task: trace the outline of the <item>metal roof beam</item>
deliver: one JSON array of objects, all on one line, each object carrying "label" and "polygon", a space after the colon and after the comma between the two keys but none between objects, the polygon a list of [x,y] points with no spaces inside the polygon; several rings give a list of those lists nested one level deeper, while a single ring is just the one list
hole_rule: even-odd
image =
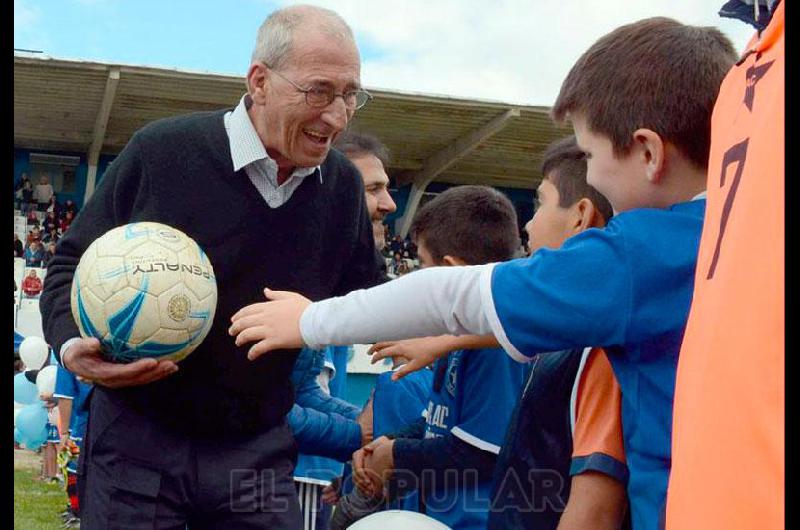
[{"label": "metal roof beam", "polygon": [[105,135],[109,119],[115,98],[116,92],[120,77],[120,68],[115,66],[110,68],[107,79],[103,98],[95,122],[93,132],[91,145],[87,154],[88,162],[88,169],[84,203],[89,200],[94,190],[96,181],[97,167],[101,150],[104,143]]},{"label": "metal roof beam", "polygon": [[397,178],[397,185],[402,186],[412,182],[412,190],[403,216],[398,221],[400,226],[399,233],[403,238],[407,235],[421,198],[428,185],[440,174],[459,160],[467,155],[483,142],[503,129],[509,121],[520,116],[520,110],[516,108],[511,108],[491,120],[476,130],[458,139],[450,145],[431,156],[425,161],[420,171],[401,173]]},{"label": "metal roof beam", "polygon": [[512,107],[494,118],[476,130],[458,139],[450,145],[431,156],[424,162],[421,170],[416,172],[407,172],[398,176],[397,183],[399,187],[412,182],[420,183],[429,182],[453,164],[468,154],[483,142],[503,129],[509,121],[520,116],[520,110]]}]

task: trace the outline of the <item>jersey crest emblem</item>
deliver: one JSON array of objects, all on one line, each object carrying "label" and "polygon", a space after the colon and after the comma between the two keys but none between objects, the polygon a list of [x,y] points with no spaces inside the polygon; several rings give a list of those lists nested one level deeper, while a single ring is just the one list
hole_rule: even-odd
[{"label": "jersey crest emblem", "polygon": [[458,353],[450,355],[450,358],[445,379],[445,387],[447,391],[451,396],[455,397],[457,385],[457,375],[461,357]]}]

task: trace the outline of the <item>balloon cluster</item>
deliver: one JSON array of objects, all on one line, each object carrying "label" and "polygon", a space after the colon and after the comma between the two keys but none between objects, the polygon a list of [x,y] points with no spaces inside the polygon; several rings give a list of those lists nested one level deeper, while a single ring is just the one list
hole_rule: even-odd
[{"label": "balloon cluster", "polygon": [[42,399],[52,397],[54,392],[57,370],[56,366],[49,364],[49,348],[46,342],[40,337],[31,336],[24,339],[20,345],[19,350],[20,357],[26,368],[25,372],[14,375],[15,426],[14,437],[16,442],[31,450],[35,450],[42,446],[47,440],[47,433],[48,411]]}]

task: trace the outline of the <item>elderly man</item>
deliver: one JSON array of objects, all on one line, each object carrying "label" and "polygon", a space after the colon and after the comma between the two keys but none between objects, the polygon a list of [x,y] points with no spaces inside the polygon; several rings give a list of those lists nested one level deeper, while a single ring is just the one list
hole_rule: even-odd
[{"label": "elderly man", "polygon": [[[247,76],[247,92],[235,108],[176,117],[150,124],[137,132],[106,173],[98,189],[59,243],[59,252],[50,263],[42,303],[46,338],[60,354],[63,366],[95,385],[79,471],[83,477],[80,494],[83,528],[300,528],[301,518],[292,476],[297,450],[285,418],[294,401],[290,375],[298,350],[286,350],[253,365],[227,334],[230,318],[239,307],[264,299],[262,285],[301,291],[314,300],[339,295],[380,281],[362,183],[356,168],[330,145],[369,96],[360,86],[360,58],[350,27],[334,12],[309,6],[295,6],[273,12],[261,26]],[[111,228],[136,220],[158,221],[187,232],[206,251],[215,269],[219,295],[214,324],[204,343],[179,365],[151,358],[120,366],[104,361],[98,339],[81,339],[70,314],[69,286],[81,254],[93,240]]]}]

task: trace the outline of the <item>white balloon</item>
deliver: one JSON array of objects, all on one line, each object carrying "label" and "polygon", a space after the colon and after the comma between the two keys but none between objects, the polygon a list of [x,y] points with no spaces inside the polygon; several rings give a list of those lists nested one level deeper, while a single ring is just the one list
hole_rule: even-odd
[{"label": "white balloon", "polygon": [[36,384],[39,394],[51,395],[54,393],[56,380],[57,368],[56,366],[50,365],[40,370],[37,376]]},{"label": "white balloon", "polygon": [[359,520],[348,528],[351,530],[406,530],[410,528],[417,530],[450,530],[450,528],[442,523],[430,517],[417,512],[398,510],[388,510],[375,513]]},{"label": "white balloon", "polygon": [[19,351],[20,357],[27,370],[33,370],[40,369],[48,358],[49,350],[47,343],[41,337],[35,336],[28,336],[20,344]]}]

